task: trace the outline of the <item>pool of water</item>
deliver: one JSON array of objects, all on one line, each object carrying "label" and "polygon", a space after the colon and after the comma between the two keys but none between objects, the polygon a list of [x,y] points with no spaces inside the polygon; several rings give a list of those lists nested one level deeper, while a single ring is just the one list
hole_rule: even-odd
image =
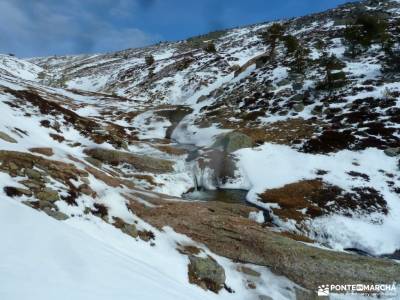
[{"label": "pool of water", "polygon": [[189,192],[182,195],[183,199],[191,200],[214,201],[218,201],[228,203],[234,203],[247,204],[246,201],[247,190],[231,189],[218,189],[214,190],[202,190]]}]

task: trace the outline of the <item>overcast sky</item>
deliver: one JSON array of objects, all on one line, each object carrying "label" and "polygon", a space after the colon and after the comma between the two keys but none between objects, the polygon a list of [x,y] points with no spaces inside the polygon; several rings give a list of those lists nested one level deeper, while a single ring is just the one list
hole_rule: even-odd
[{"label": "overcast sky", "polygon": [[0,0],[0,53],[13,53],[21,57],[27,57],[51,55],[104,52],[148,45],[160,41],[182,39],[214,30],[271,20],[303,15],[313,12],[322,11],[346,2],[346,0],[191,0]]}]

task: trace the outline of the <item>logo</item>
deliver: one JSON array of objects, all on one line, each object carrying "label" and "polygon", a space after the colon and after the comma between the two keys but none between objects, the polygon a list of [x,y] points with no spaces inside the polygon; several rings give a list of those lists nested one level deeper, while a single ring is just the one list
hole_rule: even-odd
[{"label": "logo", "polygon": [[329,285],[322,285],[318,287],[317,294],[319,296],[329,296],[330,292]]},{"label": "logo", "polygon": [[370,295],[368,296],[375,295],[387,295],[385,296],[394,295],[398,295],[396,292],[396,283],[390,284],[343,284],[339,285],[331,284],[332,285],[327,284],[318,286],[317,293],[318,296],[328,296],[332,293],[353,294]]}]

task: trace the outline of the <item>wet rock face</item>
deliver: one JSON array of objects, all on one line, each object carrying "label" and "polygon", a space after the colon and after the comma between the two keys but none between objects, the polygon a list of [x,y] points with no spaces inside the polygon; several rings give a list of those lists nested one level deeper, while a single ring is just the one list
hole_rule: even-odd
[{"label": "wet rock face", "polygon": [[[209,149],[204,151],[200,154],[195,154],[199,155],[195,160],[195,162],[200,171],[200,177],[196,179],[198,187],[212,188],[204,185],[210,185],[210,184],[214,187],[219,187],[220,184],[224,184],[230,179],[235,178],[236,162],[233,156],[228,154],[221,150],[215,149]],[[200,178],[205,175],[207,169],[212,171],[212,174],[209,174],[209,178]]]},{"label": "wet rock face", "polygon": [[212,147],[217,148],[222,147],[225,153],[229,154],[237,150],[244,148],[249,148],[253,146],[253,142],[251,138],[245,134],[238,132],[231,132],[217,137],[216,141]]},{"label": "wet rock face", "polygon": [[210,290],[217,293],[223,288],[226,278],[224,269],[215,261],[212,257],[208,256],[205,258],[193,256],[189,256],[190,263],[188,267],[189,281],[190,283],[199,285],[201,287],[207,290]]},{"label": "wet rock face", "polygon": [[177,107],[168,108],[160,110],[154,112],[156,116],[157,115],[163,117],[169,120],[171,124],[171,126],[167,129],[165,138],[170,139],[172,135],[173,132],[178,125],[181,120],[187,115],[193,112],[193,109],[189,107],[185,106],[175,106]]}]

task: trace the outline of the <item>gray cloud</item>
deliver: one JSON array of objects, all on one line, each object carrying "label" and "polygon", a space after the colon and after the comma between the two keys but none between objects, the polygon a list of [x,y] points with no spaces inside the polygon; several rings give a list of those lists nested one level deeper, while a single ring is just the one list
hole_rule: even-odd
[{"label": "gray cloud", "polygon": [[36,1],[14,0],[0,0],[0,52],[13,52],[20,56],[33,56],[74,53],[102,52],[120,50],[126,48],[142,46],[154,42],[158,37],[147,34],[139,29],[114,25],[113,18],[127,18],[133,13],[138,2],[125,0],[74,0],[54,1],[50,0]]}]

